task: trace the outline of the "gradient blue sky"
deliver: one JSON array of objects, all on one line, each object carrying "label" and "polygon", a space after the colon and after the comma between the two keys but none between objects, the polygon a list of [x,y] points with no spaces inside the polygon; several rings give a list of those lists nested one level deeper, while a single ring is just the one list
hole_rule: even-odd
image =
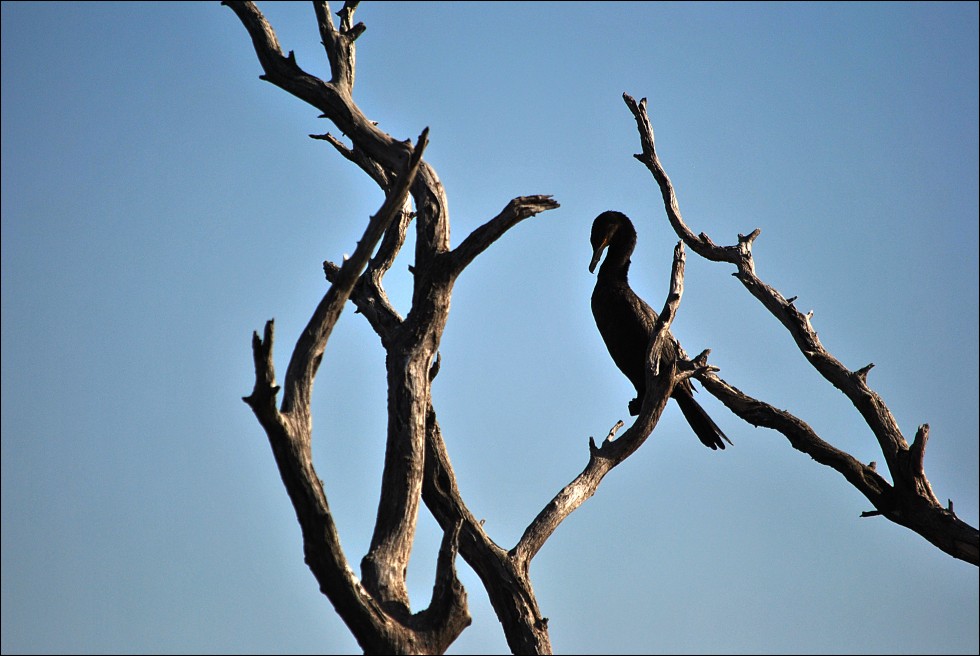
[{"label": "gradient blue sky", "polygon": [[[369,29],[359,40],[356,100],[389,134],[408,139],[431,127],[428,157],[448,190],[454,245],[518,194],[552,193],[562,206],[519,225],[469,267],[456,287],[433,396],[464,496],[497,542],[510,548],[540,508],[587,463],[589,435],[601,437],[625,412],[633,390],[608,357],[590,316],[589,226],[602,209],[624,210],[639,226],[632,285],[657,308],[663,303],[674,241],[652,177],[636,160],[639,139],[621,93],[648,97],[661,155],[690,226],[725,244],[759,226],[755,250],[759,275],[813,315],[823,344],[850,368],[876,363],[869,379],[910,439],[921,422],[932,425],[925,466],[936,493],[975,527],[978,516],[978,4],[365,3],[357,12]],[[300,533],[263,433],[240,398],[252,388],[251,332],[276,317],[279,369],[325,288],[320,263],[349,253],[382,196],[367,178],[311,133],[335,130],[315,110],[265,82],[246,33],[232,12],[216,3],[2,3],[2,652],[207,653],[359,652],[303,562]],[[672,406],[645,447],[607,477],[597,494],[561,526],[534,561],[531,574],[557,653],[978,653],[978,569],[941,553],[916,534],[878,518],[858,518],[870,505],[838,475],[790,448],[783,436],[743,424],[705,392],[698,396],[736,444],[721,454],[703,449]],[[731,276],[731,268],[688,256],[685,296],[673,331],[692,354],[711,347],[711,360],[730,383],[810,422],[824,438],[864,461],[882,460],[873,438],[847,400],[810,369],[785,332]],[[383,350],[361,316],[346,312],[332,338],[315,390],[315,458],[355,572],[369,542],[377,501],[384,428]],[[309,4],[259,4],[301,65],[322,76],[327,68]],[[507,651],[501,630],[475,575],[461,563],[474,620],[451,653]],[[423,510],[410,579],[415,607],[427,604],[439,533]],[[409,299],[409,246],[387,279],[390,295],[404,313]]]}]

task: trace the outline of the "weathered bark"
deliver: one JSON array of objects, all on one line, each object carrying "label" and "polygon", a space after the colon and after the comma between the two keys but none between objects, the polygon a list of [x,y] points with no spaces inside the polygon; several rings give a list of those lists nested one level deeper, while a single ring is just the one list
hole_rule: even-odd
[{"label": "weathered bark", "polygon": [[[873,503],[876,513],[912,528],[954,556],[977,564],[977,532],[940,505],[926,479],[922,462],[929,429],[923,425],[909,447],[884,403],[865,383],[871,365],[852,373],[824,350],[805,315],[755,276],[750,247],[759,230],[728,247],[717,247],[703,234],[696,238],[683,223],[672,187],[656,155],[646,105],[624,95],[640,130],[643,154],[636,156],[650,168],[662,191],[669,219],[682,240],[675,249],[670,290],[647,350],[647,390],[637,421],[617,438],[618,422],[600,446],[590,437],[587,466],[537,514],[513,549],[502,548],[489,537],[462,499],[433,405],[431,387],[440,365],[438,348],[447,321],[453,285],[469,264],[520,221],[559,206],[549,195],[519,196],[454,248],[450,246],[448,199],[434,169],[423,158],[428,132],[424,129],[415,144],[394,139],[366,118],[352,97],[355,74],[355,41],[366,29],[352,21],[357,2],[345,3],[336,28],[326,2],[315,1],[314,13],[332,73],[327,82],[302,70],[291,52],[284,56],[274,31],[253,2],[228,2],[250,35],[264,73],[261,77],[314,106],[344,134],[350,145],[330,133],[309,136],[325,141],[368,174],[385,193],[385,201],[369,223],[352,256],[340,265],[323,262],[328,288],[294,347],[282,389],[277,385],[273,362],[274,323],[267,322],[263,336],[252,337],[256,378],[252,393],[244,398],[268,435],[273,455],[302,530],[306,560],[319,585],[364,650],[371,653],[443,653],[470,623],[465,592],[456,575],[455,558],[459,553],[481,579],[513,653],[552,653],[547,622],[537,603],[529,576],[530,562],[563,520],[594,494],[606,474],[640,448],[656,426],[676,383],[695,376],[743,420],[780,430],[796,448],[840,472]],[[798,418],[747,396],[718,377],[706,362],[708,350],[694,359],[663,360],[662,351],[682,296],[686,244],[704,258],[736,264],[736,276],[788,329],[807,358],[827,380],[847,394],[877,436],[894,483],[825,442]],[[313,467],[311,400],[314,380],[333,328],[348,299],[367,320],[386,350],[387,405],[386,448],[375,528],[358,580],[341,548],[324,488]],[[413,614],[406,583],[420,503],[424,502],[444,532],[429,607]],[[389,302],[383,283],[414,221],[416,233],[411,307],[403,318]]]},{"label": "weathered bark", "polygon": [[[443,528],[460,525],[459,552],[480,577],[501,623],[508,643],[514,653],[552,653],[545,620],[540,613],[529,578],[510,553],[493,542],[462,500],[436,417],[430,395],[426,415],[425,473],[422,494],[426,505]],[[483,251],[508,228],[525,218],[555,205],[547,196],[516,198],[509,203],[499,215],[477,230],[452,252],[450,269],[457,275],[476,254]],[[382,296],[383,291],[366,277],[355,291],[352,300],[371,324],[384,346],[392,342],[391,327],[404,323]],[[336,265],[325,261],[324,268],[328,280],[334,280],[339,270]],[[430,382],[438,373],[438,358],[429,371]]]},{"label": "weathered bark", "polygon": [[796,297],[788,299],[756,276],[751,247],[761,231],[757,228],[747,236],[739,235],[737,245],[717,246],[704,232],[696,236],[683,221],[672,184],[657,156],[653,131],[644,98],[638,103],[626,93],[623,99],[635,117],[643,152],[634,156],[651,171],[661,191],[669,222],[679,237],[695,252],[708,260],[733,264],[736,268],[734,275],[746,288],[785,327],[808,362],[829,382],[849,399],[875,435],[892,480],[891,485],[877,472],[875,462],[866,465],[819,438],[805,422],[794,416],[744,394],[711,372],[699,372],[698,378],[706,388],[738,416],[751,424],[775,429],[784,434],[792,446],[837,471],[872,503],[875,509],[862,516],[881,515],[914,531],[950,555],[975,565],[980,564],[980,532],[956,517],[951,503],[945,508],[936,497],[925,474],[923,461],[929,425],[921,425],[910,447],[885,402],[866,382],[873,363],[852,372],[824,348],[811,324],[812,312],[804,315],[794,305]]},{"label": "weathered bark", "polygon": [[[637,450],[651,433],[663,412],[675,384],[699,372],[712,369],[705,364],[707,350],[693,362],[684,361],[670,362],[661,359],[661,351],[682,296],[684,260],[683,246],[679,243],[675,251],[670,292],[648,350],[649,389],[658,389],[659,394],[647,394],[640,414],[632,427],[618,439],[612,440],[621,423],[614,428],[599,448],[590,437],[590,458],[585,470],[562,490],[533,520],[516,546],[508,551],[492,541],[463,502],[430,399],[423,488],[423,500],[442,528],[460,524],[459,552],[481,579],[501,623],[512,653],[551,653],[546,619],[541,613],[534,595],[529,574],[530,561],[562,521],[591,496],[607,473]],[[371,323],[383,343],[387,341],[385,325],[399,320],[373,296],[369,284],[356,288],[351,300]],[[499,216],[472,234],[489,234],[491,224],[508,222],[515,203],[528,199],[515,199]],[[324,266],[328,280],[334,280],[339,268],[325,261]],[[429,375],[434,378],[438,370],[438,359]]]},{"label": "weathered bark", "polygon": [[[228,2],[251,36],[265,79],[316,107],[351,140],[351,148],[330,134],[310,136],[327,141],[371,176],[389,195],[390,205],[402,202],[388,218],[379,250],[366,265],[359,256],[357,280],[350,280],[351,260],[338,267],[325,261],[331,299],[344,299],[354,291],[354,300],[374,328],[387,352],[388,420],[386,452],[378,514],[369,551],[362,560],[362,584],[352,575],[339,546],[324,495],[309,458],[309,393],[332,323],[322,320],[320,307],[296,348],[288,372],[282,412],[275,411],[275,387],[271,364],[272,324],[267,325],[266,340],[255,339],[257,390],[248,399],[267,432],[302,525],[312,506],[329,526],[328,539],[306,538],[308,563],[335,607],[366,651],[442,653],[469,622],[465,609],[465,595],[455,578],[451,556],[460,544],[465,557],[499,593],[490,593],[501,618],[526,617],[524,629],[507,629],[509,641],[521,651],[551,652],[545,624],[541,622],[529,581],[517,575],[504,550],[492,545],[458,495],[437,514],[445,532],[432,604],[423,612],[412,615],[405,581],[424,478],[455,481],[431,402],[431,382],[454,282],[469,263],[518,222],[559,205],[548,196],[515,197],[500,214],[470,235],[454,250],[449,247],[449,220],[445,193],[433,169],[423,161],[415,161],[414,179],[394,176],[410,155],[423,149],[393,139],[367,120],[351,98],[355,69],[354,42],[365,26],[352,23],[356,3],[347,3],[341,12],[340,30],[335,28],[326,2],[314,2],[316,16],[333,75],[328,83],[303,72],[292,53],[284,57],[273,30],[252,2]],[[412,308],[404,319],[390,305],[381,282],[403,244],[409,222],[417,222]],[[414,213],[390,190],[395,180],[410,179]],[[374,233],[359,244],[371,251],[377,242]],[[282,417],[298,417],[297,426],[282,427]],[[339,313],[331,300],[332,322]],[[279,448],[297,443],[300,448]]]},{"label": "weathered bark", "polygon": [[[518,222],[558,205],[548,196],[515,197],[500,213],[451,249],[448,240],[448,215],[445,193],[434,171],[422,160],[411,189],[415,213],[403,206],[389,222],[379,249],[352,287],[343,286],[379,336],[387,352],[388,422],[386,451],[378,513],[370,549],[361,562],[363,585],[350,575],[344,582],[376,605],[375,611],[401,622],[402,635],[386,625],[384,649],[414,651],[423,643],[409,622],[412,617],[404,578],[414,538],[419,499],[423,498],[447,536],[457,536],[459,552],[481,578],[514,653],[551,653],[546,621],[538,607],[528,575],[530,561],[561,521],[593,493],[604,475],[642,444],[660,416],[672,385],[666,381],[657,383],[666,393],[658,400],[652,395],[638,422],[617,441],[592,448],[589,464],[581,476],[558,495],[574,501],[546,506],[515,548],[507,550],[493,543],[467,508],[460,495],[431,401],[431,381],[437,370],[437,348],[447,319],[452,286],[467,265]],[[316,15],[333,74],[329,83],[304,73],[292,55],[283,56],[273,30],[252,3],[229,3],[248,30],[265,73],[262,77],[317,107],[350,138],[351,148],[329,133],[312,137],[326,141],[388,191],[407,152],[406,144],[391,139],[365,118],[350,96],[354,77],[354,39],[364,31],[363,24],[352,25],[354,4],[348,3],[341,12],[341,30],[334,29],[326,3],[315,3]],[[412,307],[406,317],[401,318],[388,301],[382,281],[404,241],[408,223],[414,218],[417,230]],[[347,609],[351,599],[320,583],[365,649],[378,650],[359,634],[379,630],[378,624],[358,623],[358,614]],[[661,324],[667,327],[679,301],[684,255],[678,249],[673,294]],[[344,268],[325,261],[324,269],[333,289],[339,287]],[[347,566],[337,542],[327,550],[330,561]],[[309,414],[309,397],[305,394],[295,408]],[[674,362],[656,375],[675,377]],[[303,365],[311,384],[315,366]],[[442,652],[452,640],[437,645],[429,650]],[[306,470],[308,480],[317,480],[310,463]],[[660,341],[652,352],[659,362]],[[418,615],[433,614],[436,598],[428,610]],[[443,630],[441,638],[456,637]]]},{"label": "weathered bark", "polygon": [[275,398],[280,388],[276,385],[273,361],[273,321],[267,323],[263,338],[253,337],[256,382],[252,394],[245,398],[267,433],[282,478],[302,528],[306,560],[320,585],[365,651],[375,653],[431,653],[444,651],[470,622],[465,593],[456,576],[454,565],[458,526],[446,531],[438,559],[433,596],[429,608],[413,617],[407,605],[401,606],[357,581],[344,556],[322,485],[313,467],[311,449],[312,421],[310,403],[314,379],[330,334],[374,248],[384,232],[400,212],[419,165],[426,141],[424,132],[397,184],[369,225],[353,254],[344,264],[298,340],[287,370],[282,405],[276,409]]},{"label": "weathered bark", "polygon": [[339,268],[333,283],[297,344],[287,371],[282,408],[277,412],[274,401],[276,390],[272,368],[272,325],[267,326],[265,341],[255,338],[257,390],[247,399],[268,434],[285,484],[303,529],[307,561],[323,590],[366,651],[390,653],[442,653],[470,622],[465,594],[454,572],[459,526],[447,527],[438,561],[432,600],[427,610],[412,615],[405,580],[414,534],[423,473],[426,409],[429,397],[429,370],[448,311],[448,276],[427,276],[417,284],[413,312],[392,337],[388,360],[389,400],[388,444],[378,515],[369,552],[362,561],[362,582],[356,580],[341,550],[324,492],[312,466],[310,400],[313,380],[331,330],[383,233],[397,235],[384,246],[393,257],[401,243],[398,239],[410,187],[420,211],[418,215],[418,249],[428,261],[447,250],[448,226],[441,184],[421,158],[427,136],[424,131],[416,147],[390,138],[368,121],[352,101],[354,42],[364,27],[351,25],[354,5],[344,6],[340,31],[335,29],[326,3],[315,4],[317,19],[334,75],[328,83],[302,72],[292,55],[284,57],[271,28],[253,3],[229,3],[251,35],[266,79],[313,104],[354,139],[355,146],[373,163],[375,175],[383,176],[390,189],[382,210],[375,216],[352,257]]},{"label": "weathered bark", "polygon": [[512,552],[526,571],[532,558],[564,519],[595,493],[604,476],[638,449],[651,433],[658,422],[676,384],[700,371],[711,369],[706,365],[707,351],[703,352],[693,363],[662,359],[662,352],[669,336],[669,328],[677,311],[683,291],[683,276],[685,260],[683,244],[679,241],[675,249],[671,279],[671,289],[653,332],[647,351],[647,390],[655,390],[644,395],[640,412],[632,426],[619,439],[613,439],[622,422],[616,423],[600,447],[590,438],[590,459],[585,469],[556,495],[527,528]]}]

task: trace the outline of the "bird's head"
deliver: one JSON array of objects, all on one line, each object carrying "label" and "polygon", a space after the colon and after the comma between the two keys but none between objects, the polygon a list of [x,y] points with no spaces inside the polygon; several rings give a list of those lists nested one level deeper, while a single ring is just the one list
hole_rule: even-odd
[{"label": "bird's head", "polygon": [[590,241],[593,249],[593,253],[589,268],[590,273],[593,273],[605,249],[615,240],[624,243],[631,252],[636,240],[636,233],[631,221],[625,214],[617,211],[605,211],[596,217],[592,226]]}]

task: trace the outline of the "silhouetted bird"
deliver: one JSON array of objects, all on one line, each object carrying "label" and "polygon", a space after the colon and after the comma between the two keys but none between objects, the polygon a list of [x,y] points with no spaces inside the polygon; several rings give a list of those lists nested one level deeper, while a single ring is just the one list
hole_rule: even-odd
[{"label": "silhouetted bird", "polygon": [[[592,225],[591,240],[593,254],[589,269],[593,273],[604,250],[609,249],[599,270],[591,301],[593,314],[599,331],[614,362],[633,384],[638,396],[628,404],[630,415],[638,415],[646,389],[645,368],[646,350],[658,317],[657,313],[630,289],[627,278],[631,257],[636,244],[637,236],[634,226],[627,216],[617,211],[605,211],[597,217]],[[693,387],[688,379],[674,387],[672,396],[701,442],[712,449],[725,448],[724,442],[732,443],[693,397]],[[663,352],[664,359],[677,359],[680,346],[671,334]]]}]

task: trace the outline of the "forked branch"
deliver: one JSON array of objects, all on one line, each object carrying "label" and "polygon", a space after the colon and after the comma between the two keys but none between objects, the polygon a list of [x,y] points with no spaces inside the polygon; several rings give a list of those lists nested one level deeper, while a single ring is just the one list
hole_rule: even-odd
[{"label": "forked branch", "polygon": [[734,275],[770,312],[788,330],[802,354],[825,379],[844,393],[862,416],[876,438],[893,481],[891,486],[869,465],[864,465],[848,454],[823,441],[801,420],[744,394],[709,371],[697,375],[707,389],[747,422],[776,429],[786,436],[792,446],[839,472],[874,505],[877,513],[913,530],[949,554],[976,565],[980,563],[980,534],[939,503],[925,475],[923,461],[928,428],[922,427],[910,448],[883,399],[866,384],[871,364],[852,372],[824,348],[811,324],[811,314],[802,314],[794,305],[796,298],[787,299],[756,276],[751,250],[752,242],[761,233],[757,228],[747,236],[740,235],[734,246],[718,246],[705,234],[696,235],[683,221],[672,184],[657,156],[652,126],[647,111],[646,98],[638,102],[625,93],[624,100],[635,118],[643,152],[634,156],[647,166],[660,188],[670,223],[679,237],[705,259],[735,264]]},{"label": "forked branch", "polygon": [[298,408],[309,408],[314,378],[330,335],[356,282],[367,265],[373,251],[384,234],[400,215],[418,171],[427,142],[428,128],[421,133],[404,170],[378,212],[371,218],[363,236],[359,241],[352,255],[339,269],[328,291],[318,306],[299,339],[287,370],[283,403],[283,412],[291,412]]},{"label": "forked branch", "polygon": [[[366,29],[352,21],[356,2],[345,3],[336,27],[326,2],[316,0],[314,7],[319,31],[331,68],[331,79],[325,82],[303,71],[292,52],[284,56],[274,31],[253,2],[228,2],[249,33],[264,72],[261,77],[314,106],[349,139],[349,146],[330,134],[316,135],[366,172],[387,193],[383,221],[376,215],[353,257],[340,266],[323,262],[330,288],[298,342],[287,373],[282,412],[275,410],[275,378],[272,363],[272,323],[267,326],[265,341],[255,338],[257,388],[248,399],[266,430],[303,529],[308,564],[365,651],[442,653],[469,622],[464,594],[452,565],[457,549],[482,577],[514,651],[550,652],[550,643],[529,582],[517,572],[503,550],[493,545],[460,498],[432,406],[431,384],[438,347],[448,314],[453,283],[468,263],[519,221],[558,205],[548,195],[514,199],[503,211],[452,251],[449,245],[449,221],[445,193],[434,170],[421,158],[425,138],[416,146],[392,138],[367,119],[352,98],[355,70],[355,41]],[[341,552],[323,491],[311,464],[309,402],[314,378],[340,307],[348,296],[369,321],[387,350],[388,430],[378,514],[370,549],[362,561],[362,583],[355,579]],[[430,608],[411,614],[405,578],[424,481],[426,501],[445,531]],[[403,320],[388,300],[382,282],[404,243],[409,222],[416,222],[413,305]],[[373,258],[368,259],[382,232],[384,236]],[[409,186],[414,212],[404,193]]]},{"label": "forked branch", "polygon": [[662,353],[669,337],[669,328],[677,312],[682,295],[685,258],[682,242],[678,242],[674,252],[670,290],[647,347],[646,371],[647,385],[639,415],[633,425],[617,439],[611,439],[616,429],[610,430],[610,436],[598,448],[591,437],[589,460],[584,470],[552,499],[530,524],[511,553],[521,568],[527,571],[531,561],[562,521],[594,494],[605,475],[637,450],[651,434],[664,410],[676,384],[691,376],[705,364],[706,353],[702,354],[694,366],[663,358]]},{"label": "forked branch", "polygon": [[458,526],[446,531],[438,560],[432,600],[429,608],[415,615],[392,608],[362,586],[347,563],[322,485],[312,465],[310,396],[315,375],[330,333],[378,241],[400,211],[418,168],[426,142],[424,131],[416,149],[391,193],[371,220],[353,255],[336,272],[336,278],[316,310],[294,351],[287,377],[287,390],[281,411],[275,408],[276,385],[272,361],[273,347],[273,322],[268,322],[262,340],[256,334],[253,339],[253,352],[256,368],[256,383],[252,394],[244,399],[252,408],[267,433],[283,481],[295,509],[303,534],[306,560],[324,592],[363,648],[369,652],[401,652],[430,653],[443,651],[469,623],[465,593],[456,576],[453,560],[457,548]]}]

